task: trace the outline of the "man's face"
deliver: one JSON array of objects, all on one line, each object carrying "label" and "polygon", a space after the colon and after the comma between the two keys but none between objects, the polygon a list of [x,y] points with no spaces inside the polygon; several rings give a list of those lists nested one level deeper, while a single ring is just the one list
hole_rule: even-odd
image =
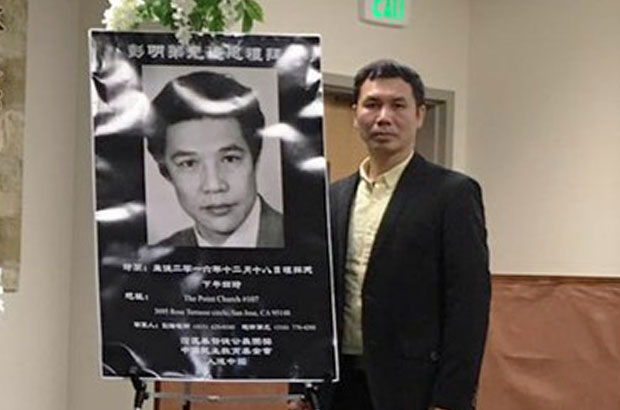
[{"label": "man's face", "polygon": [[232,118],[205,118],[177,123],[167,129],[164,161],[181,206],[194,221],[201,236],[213,243],[221,243],[240,226],[250,212],[257,195],[254,163],[248,145],[243,137],[238,121]]},{"label": "man's face", "polygon": [[354,106],[354,125],[366,145],[371,156],[379,156],[386,157],[401,156],[405,157],[414,147],[417,130],[422,126],[425,112],[424,106],[417,107],[410,85],[400,78],[380,78],[373,80],[366,80],[360,88],[358,100]]}]

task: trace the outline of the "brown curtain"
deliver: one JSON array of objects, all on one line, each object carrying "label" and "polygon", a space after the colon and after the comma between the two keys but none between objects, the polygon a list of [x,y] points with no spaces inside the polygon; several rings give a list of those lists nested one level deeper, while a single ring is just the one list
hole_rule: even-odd
[{"label": "brown curtain", "polygon": [[478,401],[480,410],[590,410],[620,410],[620,281],[511,277],[494,276],[490,331],[482,372]]}]

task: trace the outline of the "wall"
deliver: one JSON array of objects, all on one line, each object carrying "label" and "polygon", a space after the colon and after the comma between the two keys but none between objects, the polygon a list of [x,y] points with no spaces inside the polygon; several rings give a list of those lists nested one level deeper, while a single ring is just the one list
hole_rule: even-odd
[{"label": "wall", "polygon": [[472,0],[467,168],[480,179],[485,189],[491,243],[493,272],[503,273],[620,276],[620,163],[618,156],[620,149],[620,56],[618,52],[620,3],[613,0],[584,1],[534,0]]},{"label": "wall", "polygon": [[101,22],[103,11],[108,5],[107,1],[91,1],[80,1],[77,37],[78,56],[77,65],[79,74],[76,78],[75,87],[78,104],[78,118],[75,124],[77,131],[75,163],[75,201],[76,205],[73,223],[73,262],[71,284],[71,313],[69,377],[69,410],[83,409],[100,410],[130,408],[133,398],[133,391],[128,381],[104,380],[100,378],[99,357],[99,334],[96,275],[94,232],[93,227],[93,198],[90,123],[90,93],[88,54],[88,29],[102,27]]},{"label": "wall", "polygon": [[[300,8],[301,2],[286,0],[263,0],[267,22],[254,28],[256,32],[304,32],[321,33],[323,41],[323,71],[351,76],[358,67],[375,58],[390,56],[416,66],[430,87],[455,90],[457,95],[456,136],[457,141],[455,163],[461,166],[466,162],[464,156],[466,117],[465,113],[469,19],[469,0],[452,0],[441,2],[426,0],[413,2],[413,17],[407,29],[396,29],[363,25],[357,21],[357,11],[352,2],[325,0],[314,1],[311,7]],[[76,168],[74,235],[74,260],[71,289],[70,386],[69,409],[103,410],[126,407],[130,403],[132,392],[127,382],[100,380],[98,376],[98,338],[96,318],[98,313],[96,308],[93,242],[90,154],[91,147],[88,138],[89,101],[86,79],[87,62],[86,43],[86,28],[101,26],[100,20],[107,3],[102,0],[81,1],[78,42],[79,48],[79,72],[74,85],[78,91],[78,135],[75,160]],[[346,44],[346,52],[342,51]]]},{"label": "wall", "polygon": [[68,370],[69,291],[72,253],[72,238],[74,159],[76,108],[74,94],[77,75],[77,47],[75,33],[77,18],[76,0],[57,0],[35,1],[29,3],[28,46],[26,84],[26,124],[25,135],[22,243],[20,288],[18,293],[2,295],[6,305],[6,312],[0,316],[0,377],[1,407],[13,410],[30,410],[34,409],[67,410]]}]

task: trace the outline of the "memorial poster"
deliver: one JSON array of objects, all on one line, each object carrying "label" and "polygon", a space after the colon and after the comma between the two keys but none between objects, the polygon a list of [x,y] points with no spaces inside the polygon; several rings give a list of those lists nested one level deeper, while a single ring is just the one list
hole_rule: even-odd
[{"label": "memorial poster", "polygon": [[92,31],[90,60],[93,156],[95,188],[98,283],[101,337],[101,368],[103,377],[125,377],[133,373],[156,379],[213,380],[318,381],[337,376],[333,299],[327,200],[326,160],[324,156],[322,86],[319,37],[302,35],[194,35],[189,45],[180,45],[171,33]]}]

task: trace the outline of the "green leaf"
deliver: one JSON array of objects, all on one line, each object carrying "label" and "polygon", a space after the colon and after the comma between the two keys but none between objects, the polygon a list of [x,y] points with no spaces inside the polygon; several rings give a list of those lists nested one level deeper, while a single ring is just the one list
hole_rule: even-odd
[{"label": "green leaf", "polygon": [[152,21],[159,20],[159,23],[164,26],[169,28],[173,28],[174,24],[173,17],[173,10],[169,0],[152,0],[147,2],[146,3],[146,9]]},{"label": "green leaf", "polygon": [[[263,21],[263,11],[259,3],[255,0],[244,0],[245,12],[247,12],[250,17],[254,20],[261,22]],[[245,15],[244,18],[245,20]]]},{"label": "green leaf", "polygon": [[137,8],[138,14],[140,17],[141,21],[145,21],[144,22],[153,20],[154,16],[151,9],[150,9],[148,4],[144,5]]},{"label": "green leaf", "polygon": [[202,30],[207,23],[207,17],[209,13],[209,9],[213,6],[209,3],[212,3],[212,0],[203,1],[197,1],[195,7],[193,11],[189,17],[190,21],[190,25],[192,29],[198,31]]},{"label": "green leaf", "polygon": [[201,8],[205,10],[209,9],[209,8],[217,6],[220,0],[196,0],[196,8]]},{"label": "green leaf", "polygon": [[210,18],[207,25],[209,31],[214,32],[222,32],[225,26],[225,22],[222,13],[218,7],[214,7],[210,9]]},{"label": "green leaf", "polygon": [[253,24],[253,20],[249,13],[245,12],[243,13],[242,26],[242,31],[247,33],[251,31]]},{"label": "green leaf", "polygon": [[200,31],[202,28],[204,21],[201,14],[199,13],[194,12],[189,15],[189,24],[192,30],[195,31]]}]

